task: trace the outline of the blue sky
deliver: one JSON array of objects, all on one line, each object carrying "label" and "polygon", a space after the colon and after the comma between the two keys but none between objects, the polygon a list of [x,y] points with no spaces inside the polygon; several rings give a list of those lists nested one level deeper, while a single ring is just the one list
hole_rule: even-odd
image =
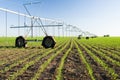
[{"label": "blue sky", "polygon": [[69,24],[75,25],[76,26],[85,31],[88,31],[95,34],[100,35],[109,34],[113,36],[120,36],[120,4],[120,0],[0,0],[0,7],[4,8],[8,8],[8,9],[16,11],[20,11],[22,13],[26,13],[24,8],[23,8],[22,4],[27,3],[33,1],[41,1],[41,3],[39,4],[28,6],[27,6],[31,14],[36,16],[48,18],[59,20],[61,20]]}]

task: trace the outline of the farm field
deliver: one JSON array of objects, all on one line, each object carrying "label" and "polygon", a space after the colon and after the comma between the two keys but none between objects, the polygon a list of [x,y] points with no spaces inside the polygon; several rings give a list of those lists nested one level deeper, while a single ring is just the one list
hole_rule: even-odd
[{"label": "farm field", "polygon": [[120,38],[118,37],[102,37],[86,39],[69,38],[70,37],[61,38],[59,37],[55,39],[57,43],[54,49],[45,49],[42,47],[40,42],[34,43],[28,43],[28,46],[25,48],[15,48],[14,45],[14,39],[16,38],[7,38],[7,40],[4,38],[0,38],[0,80],[120,80]]}]

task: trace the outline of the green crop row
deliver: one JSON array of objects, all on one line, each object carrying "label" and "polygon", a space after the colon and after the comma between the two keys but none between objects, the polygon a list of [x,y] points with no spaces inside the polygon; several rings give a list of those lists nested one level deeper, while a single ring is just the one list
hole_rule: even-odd
[{"label": "green crop row", "polygon": [[[32,54],[27,56],[23,59],[19,59],[14,62],[13,63],[9,65],[4,67],[4,69],[1,69],[0,72],[3,73],[9,70],[15,66],[22,64],[24,62],[25,62],[37,54],[38,54],[39,51],[38,51],[34,53],[30,53]],[[40,53],[40,55],[42,51],[43,52],[42,50]],[[18,57],[20,56],[15,56]]]},{"label": "green crop row", "polygon": [[101,65],[108,73],[110,76],[111,74],[112,79],[115,80],[116,80],[118,76],[119,75],[115,73],[114,69],[110,68],[105,62],[98,57],[92,52],[84,46],[81,44],[80,44],[84,49],[84,50],[88,51],[87,52],[94,60],[95,61]]},{"label": "green crop row", "polygon": [[8,50],[9,49],[2,51],[0,51],[2,54],[0,54],[0,61],[3,63],[0,63],[0,67],[1,66],[5,64],[10,64],[15,63],[13,62],[20,60],[18,59],[23,59],[24,57],[28,57],[31,53],[38,52],[41,50],[39,49],[34,49],[36,50],[28,49],[16,49],[10,50],[12,49]]},{"label": "green crop row", "polygon": [[[47,51],[46,52],[44,51],[46,50],[42,50],[45,52],[42,52],[43,54],[42,55],[38,55],[34,60],[30,61],[29,61],[23,66],[24,67],[19,70],[16,70],[18,71],[12,74],[14,75],[9,76],[9,78],[7,79],[13,80],[18,76],[25,72],[28,68],[29,67],[33,65],[37,62],[42,58],[46,56],[50,53],[58,49],[64,45],[66,43],[62,43],[62,44],[55,48]],[[34,54],[34,53],[33,52],[33,54]],[[28,58],[28,57],[27,56],[27,58]]]},{"label": "green crop row", "polygon": [[[22,63],[23,61],[25,61],[26,59],[29,59],[30,57],[33,57],[35,55],[38,54],[38,52],[41,52],[42,50],[41,49],[32,50],[32,49],[30,49],[28,50],[28,49],[21,48],[21,49],[20,48],[18,49],[18,48],[13,48],[13,49],[3,49],[0,51],[0,60],[1,60],[0,65],[4,65],[4,64],[12,64],[12,65],[9,66],[9,67],[11,66],[12,67],[12,65],[16,64],[16,63],[19,64],[19,61]],[[59,42],[59,43],[57,43],[55,47],[56,47],[64,42],[64,40]],[[6,71],[8,70],[8,68],[7,69],[2,69]],[[27,57],[25,60],[23,58],[25,57]],[[23,60],[21,61],[22,58]],[[44,48],[42,48],[44,50]],[[31,55],[31,54],[33,54]],[[20,56],[22,56],[20,57]],[[29,56],[31,56],[29,57]],[[6,51],[7,50],[7,51]],[[31,51],[30,51],[31,50]],[[47,51],[47,50],[46,51]],[[33,53],[34,53],[34,54]],[[12,63],[13,63],[13,64]],[[8,66],[7,66],[8,67]],[[5,67],[6,68],[6,67]],[[1,70],[0,70],[1,71]]]},{"label": "green crop row", "polygon": [[112,64],[119,66],[120,66],[120,62],[117,61],[111,58],[106,54],[102,52],[99,50],[97,50],[86,44],[84,45],[93,51],[101,57],[104,58],[111,63],[112,61]]},{"label": "green crop row", "polygon": [[74,43],[76,46],[80,56],[84,64],[85,64],[89,74],[92,80],[96,80],[95,79],[93,75],[93,71],[90,65],[85,58],[85,57],[79,47],[77,43],[75,41]]},{"label": "green crop row", "polygon": [[62,49],[57,50],[55,54],[53,55],[46,61],[40,66],[38,70],[34,76],[31,80],[38,80],[41,74],[50,63],[55,57],[59,54],[69,45],[70,41],[69,41],[63,46],[65,47],[60,48]]},{"label": "green crop row", "polygon": [[70,48],[69,48],[61,59],[59,66],[57,69],[57,71],[56,80],[63,80],[62,77],[62,71],[65,61],[65,60],[67,56],[70,52],[73,46],[73,41],[71,39],[71,43]]},{"label": "green crop row", "polygon": [[108,48],[113,49],[120,50],[120,37],[109,37],[103,38],[105,37],[99,37],[101,38],[96,38],[87,40],[85,39],[81,39],[80,42],[94,45],[101,47],[104,47],[108,49]]},{"label": "green crop row", "polygon": [[[97,48],[99,47],[95,46],[93,47],[98,50],[99,49],[99,51],[100,51],[105,54],[107,55],[105,56],[110,56],[110,57],[115,59],[120,60],[120,57],[118,53],[115,53],[115,51],[111,52],[112,51],[102,49],[102,48]],[[90,44],[90,46],[91,46],[91,45]]]}]

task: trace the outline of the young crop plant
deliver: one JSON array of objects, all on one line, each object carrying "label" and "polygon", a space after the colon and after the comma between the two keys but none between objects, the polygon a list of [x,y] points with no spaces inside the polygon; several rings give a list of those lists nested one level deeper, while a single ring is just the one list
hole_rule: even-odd
[{"label": "young crop plant", "polygon": [[92,58],[104,68],[104,70],[106,70],[110,76],[111,76],[112,80],[117,80],[118,76],[119,75],[115,73],[114,69],[110,68],[106,63],[94,54],[88,49],[84,46],[81,44],[81,45],[87,52]]},{"label": "young crop plant", "polygon": [[[103,52],[105,52],[112,55],[116,56],[120,56],[119,50],[118,52],[116,49],[117,48],[109,48],[105,46],[103,46],[97,45],[93,43],[94,44],[91,43],[89,43],[87,44],[97,49],[99,49]],[[114,54],[113,55],[113,53],[114,53]]]},{"label": "young crop plant", "polygon": [[110,57],[115,59],[120,60],[119,54],[118,56],[117,53],[114,52],[116,51],[111,52],[107,50],[101,49],[103,48],[99,48],[96,46],[93,47],[96,49],[98,49],[102,52],[106,54],[106,56],[110,56]]},{"label": "young crop plant", "polygon": [[61,51],[62,51],[69,45],[70,41],[68,41],[65,46],[58,50],[57,50],[55,54],[53,55],[46,61],[40,66],[37,72],[31,80],[38,80],[41,75],[41,74],[50,63],[57,55],[61,53]]},{"label": "young crop plant", "polygon": [[57,69],[57,71],[56,80],[63,80],[62,75],[62,71],[65,61],[65,60],[67,57],[67,56],[71,50],[73,46],[73,41],[72,39],[70,47],[61,59],[59,66]]},{"label": "young crop plant", "polygon": [[49,54],[54,51],[58,49],[58,48],[63,46],[64,44],[65,43],[62,44],[56,48],[54,49],[52,49],[48,51],[43,54],[38,56],[33,60],[26,63],[23,68],[22,68],[18,70],[16,70],[18,71],[12,74],[14,75],[9,76],[8,79],[11,80],[15,80],[17,76],[18,76],[25,72],[29,67],[33,65],[41,59]]},{"label": "young crop plant", "polygon": [[112,64],[119,66],[120,66],[120,62],[117,61],[111,58],[107,55],[103,53],[102,52],[95,49],[88,45],[86,45],[87,47],[91,49],[91,50],[95,52],[100,56],[103,58],[104,58],[110,62],[112,62]]},{"label": "young crop plant", "polygon": [[32,51],[34,50],[31,50],[27,49],[29,50],[23,49],[18,50],[20,49],[12,49],[14,50],[9,50],[5,51],[8,52],[3,54],[5,55],[1,57],[0,55],[0,60],[3,62],[5,62],[1,64],[0,62],[0,66],[3,66],[5,64],[9,64],[9,65],[15,62],[21,60],[19,59],[24,59],[24,58],[29,56],[30,55],[35,52],[39,52],[40,50],[39,49]]},{"label": "young crop plant", "polygon": [[89,74],[92,80],[96,80],[95,79],[93,75],[93,71],[90,65],[85,58],[85,57],[79,47],[77,43],[75,41],[74,44],[75,44],[81,58],[84,64],[85,64]]},{"label": "young crop plant", "polygon": [[14,62],[8,66],[7,65],[4,69],[0,70],[1,74],[2,73],[6,72],[15,66],[19,65],[24,63],[25,65],[25,62],[34,56],[39,53],[41,54],[43,51],[36,51],[38,52],[33,52],[29,55],[24,58],[25,59],[20,59]]},{"label": "young crop plant", "polygon": [[[43,50],[35,51],[29,53],[31,54],[22,59],[17,60],[9,65],[4,67],[4,69],[1,69],[0,72],[3,73],[7,72],[9,70],[15,66],[22,64],[26,64],[27,61],[34,57],[36,57],[37,54],[37,56],[43,54],[45,52],[44,48]],[[57,47],[57,48],[61,47],[63,44],[62,44]],[[50,49],[47,49],[46,52],[50,51]],[[17,57],[19,57],[18,55]]]}]

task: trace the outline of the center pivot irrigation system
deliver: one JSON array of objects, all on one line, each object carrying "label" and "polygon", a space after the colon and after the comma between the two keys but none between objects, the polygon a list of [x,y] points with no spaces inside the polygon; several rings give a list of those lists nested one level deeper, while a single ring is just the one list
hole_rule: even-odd
[{"label": "center pivot irrigation system", "polygon": [[[14,11],[2,8],[0,8],[1,11],[5,11],[6,12],[6,16],[7,16],[7,12],[21,16],[23,16],[31,19],[31,25],[29,26],[27,26],[25,22],[24,24],[26,25],[23,26],[13,26],[9,28],[30,28],[30,31],[28,33],[31,31],[31,37],[33,37],[33,27],[40,27],[44,34],[45,34],[45,38],[44,36],[43,40],[35,40],[37,39],[33,40],[28,40],[24,39],[28,36],[26,35],[25,37],[21,36],[18,36],[15,41],[15,46],[20,48],[21,47],[25,47],[28,41],[29,42],[30,41],[35,42],[42,41],[42,46],[46,48],[53,48],[54,47],[56,43],[55,39],[51,36],[48,35],[46,29],[45,31],[45,27],[54,27],[58,26],[56,27],[62,26],[64,26],[60,24],[58,25],[43,25],[42,20],[44,20],[59,23],[57,22],[61,23],[58,21],[57,21],[50,19],[42,18],[34,16],[31,15],[26,6],[26,5],[37,4],[35,3],[28,3],[23,5],[26,10],[28,14],[29,15],[21,13]],[[34,26],[34,24],[37,24],[37,26]]]},{"label": "center pivot irrigation system", "polygon": [[[26,6],[26,5],[37,4],[40,2],[34,2],[36,3],[31,3],[23,4],[23,5],[25,9],[28,14],[29,15],[21,13],[14,11],[8,9],[0,8],[0,10],[5,12],[6,14],[6,20],[7,18],[7,13],[9,13],[16,14],[16,15],[25,17],[30,19],[30,25],[26,25],[26,23],[24,23],[24,26],[12,26],[9,28],[28,28],[29,30],[27,35],[24,36],[26,37],[20,36],[18,36],[15,41],[15,47],[20,47],[18,48],[25,47],[28,41],[29,43],[30,41],[35,42],[42,41],[42,46],[46,48],[53,48],[55,46],[56,42],[53,36],[48,35],[47,31],[46,31],[45,27],[58,27],[58,29],[62,29],[63,34],[64,36],[64,30],[63,26],[67,27],[65,28],[66,32],[66,36],[67,36],[67,32],[69,32],[69,36],[70,36],[70,32],[79,32],[80,35],[78,36],[81,37],[81,35],[93,36],[95,35],[88,32],[85,32],[76,27],[77,26],[68,25],[61,21],[57,21],[52,19],[41,18],[36,16],[32,16]],[[45,34],[45,38],[44,36],[43,40],[36,40],[38,39],[32,40],[27,40],[26,38],[30,31],[31,33],[31,37],[33,37],[33,27],[37,27],[41,28],[42,32]],[[50,22],[55,23],[55,25],[51,24],[53,25],[46,24],[48,25],[43,25],[42,20],[44,20]],[[6,26],[7,24],[7,19],[6,21]],[[58,33],[60,34],[59,30]]]},{"label": "center pivot irrigation system", "polygon": [[[78,35],[78,39],[82,39],[80,38],[85,37],[87,39],[89,39],[91,37],[92,38],[96,38],[98,36],[94,34],[87,31],[83,31],[77,27],[69,24],[70,25],[65,25],[67,26],[66,29],[66,35],[68,30],[69,31],[69,35],[73,32],[80,34]],[[71,32],[71,33],[70,34],[70,32]]]}]

